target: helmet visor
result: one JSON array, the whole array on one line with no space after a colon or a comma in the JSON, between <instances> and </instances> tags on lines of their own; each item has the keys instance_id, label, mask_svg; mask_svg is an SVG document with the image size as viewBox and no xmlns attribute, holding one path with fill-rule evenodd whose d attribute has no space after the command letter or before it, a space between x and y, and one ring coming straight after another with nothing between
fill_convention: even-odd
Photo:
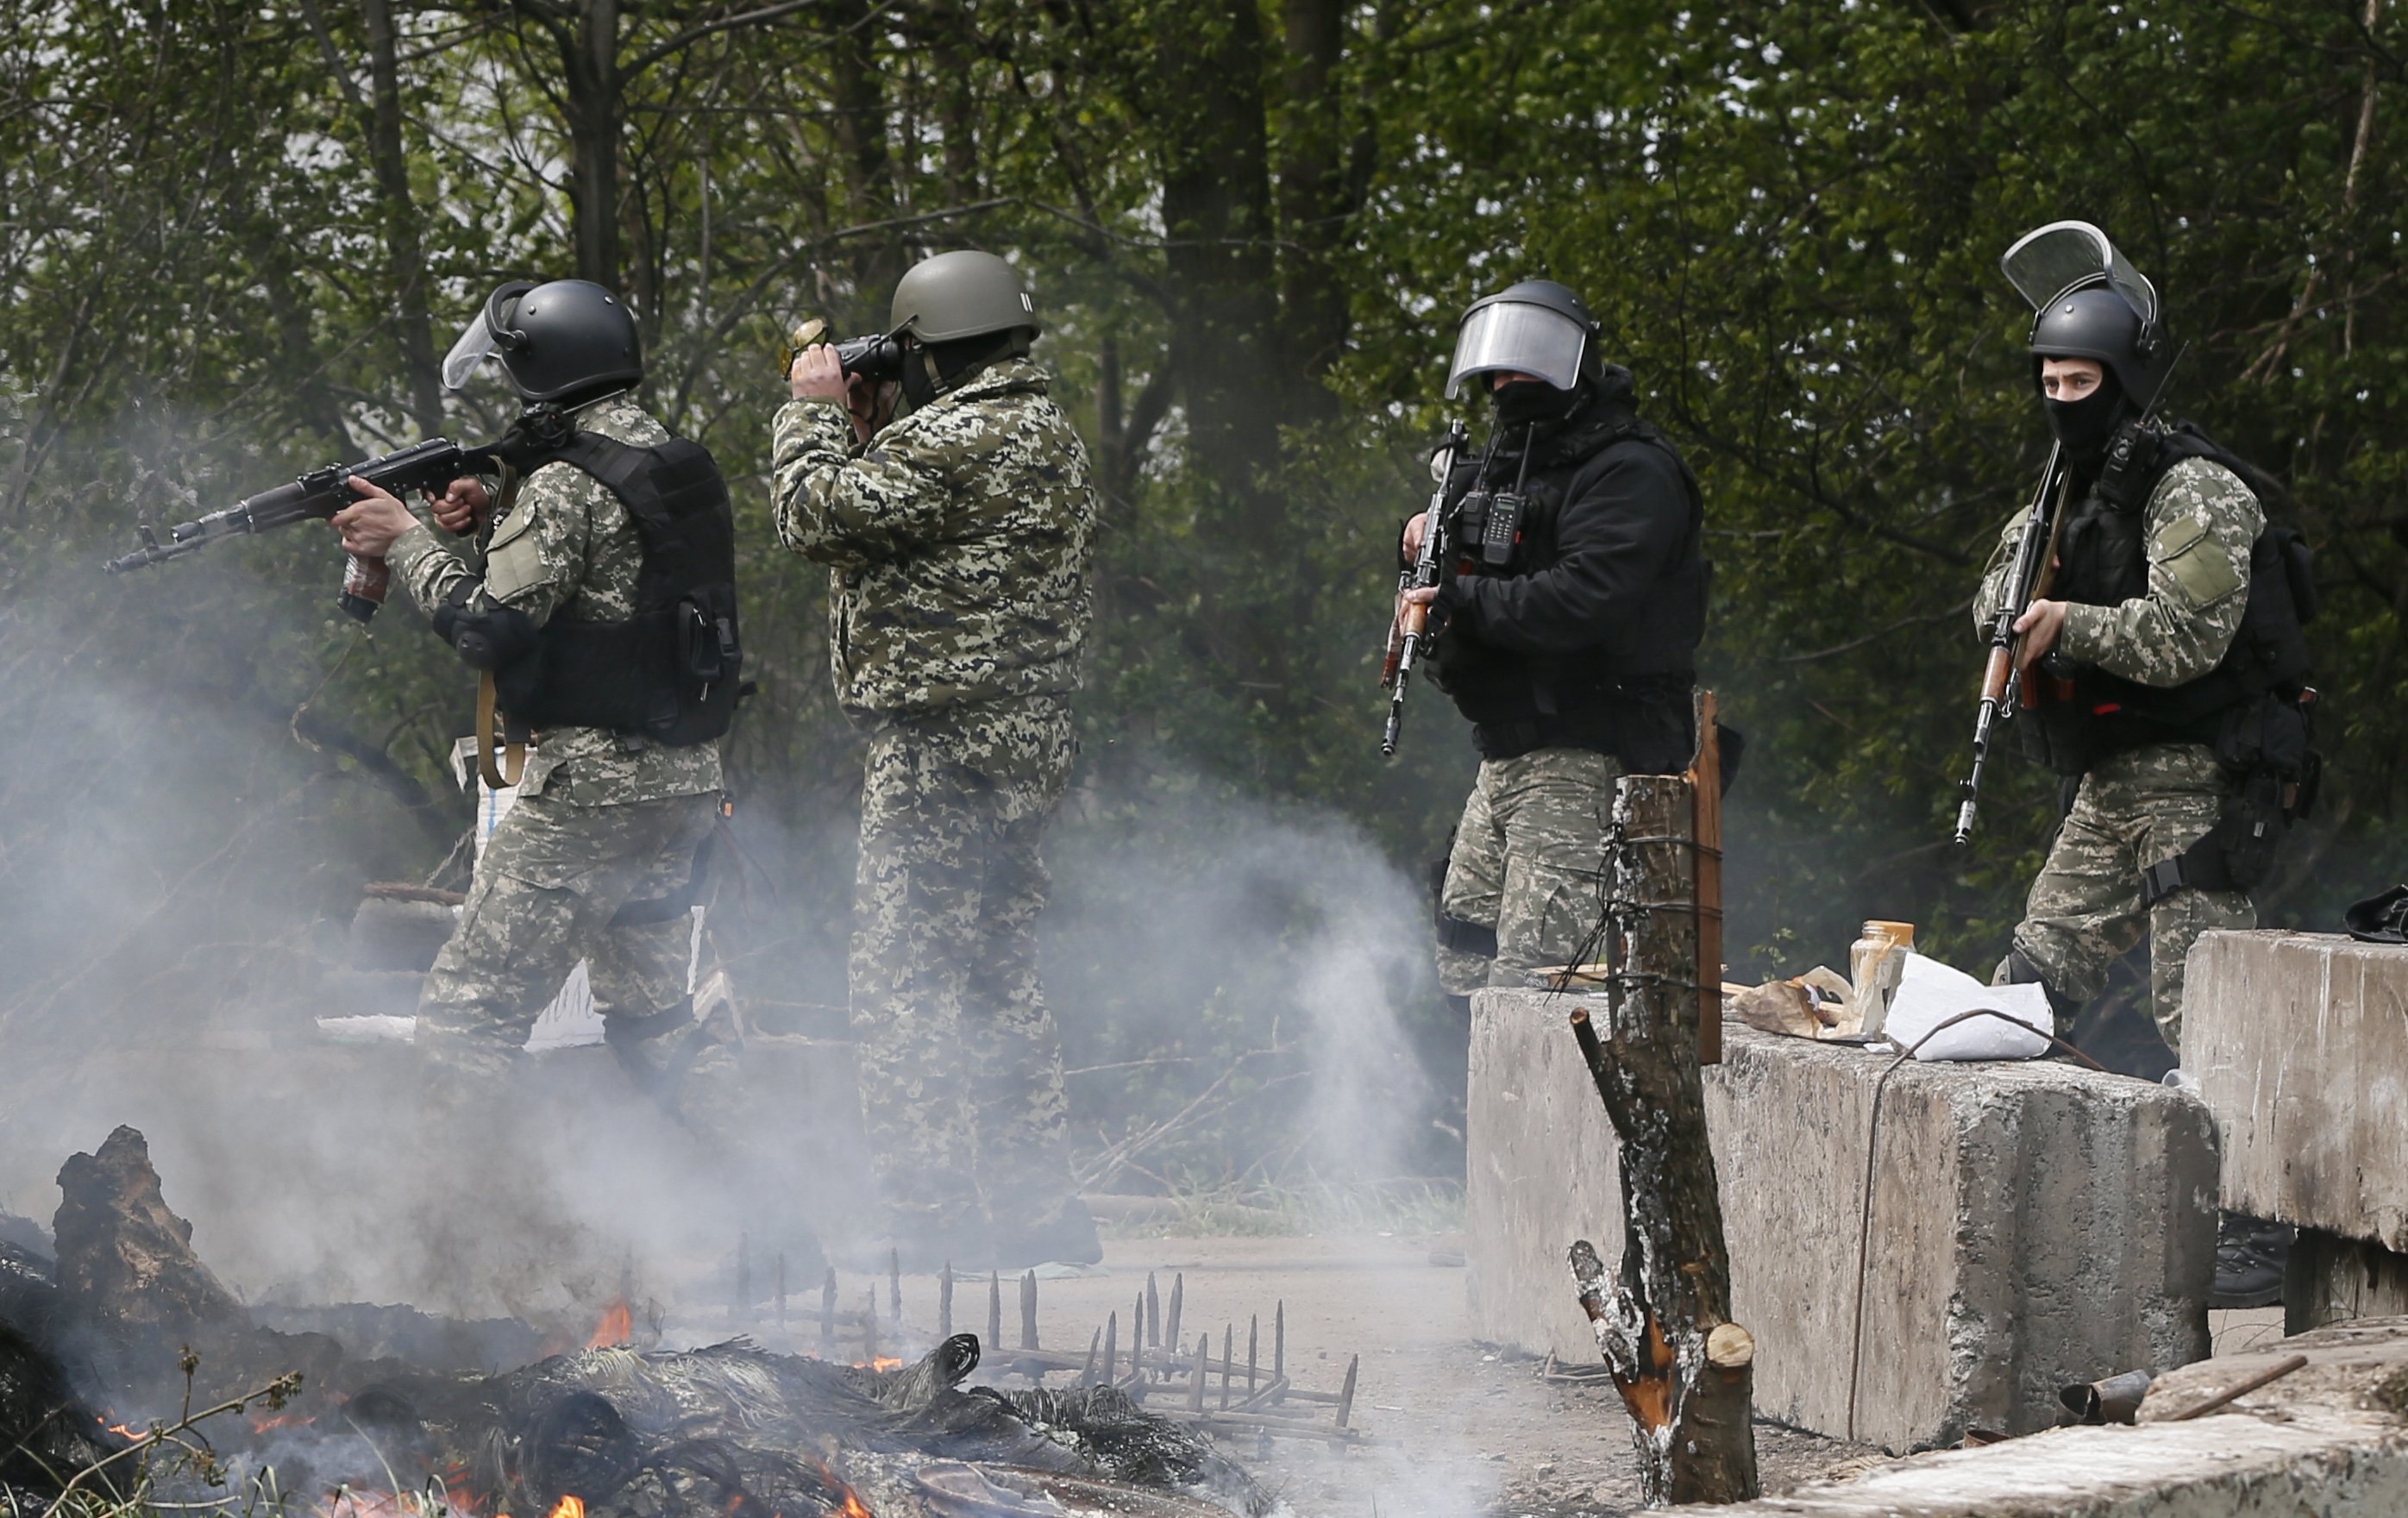
<instances>
[{"instance_id":1,"label":"helmet visor","mask_svg":"<svg viewBox=\"0 0 2408 1518\"><path fill-rule=\"evenodd\" d=\"M2001 272L2037 312L2077 287L2105 283L2134 309L2145 327L2154 327L2158 315L2156 291L2148 280L2121 258L2100 228L2083 222L2068 221L2043 225L2017 240L2001 258Z\"/></svg>"},{"instance_id":2,"label":"helmet visor","mask_svg":"<svg viewBox=\"0 0 2408 1518\"><path fill-rule=\"evenodd\" d=\"M1473 309L1466 318L1460 330L1445 393L1449 399L1458 395L1467 378L1493 372L1515 372L1530 375L1564 391L1575 386L1588 335L1581 323L1565 314L1541 306L1500 300Z\"/></svg>"},{"instance_id":3,"label":"helmet visor","mask_svg":"<svg viewBox=\"0 0 2408 1518\"><path fill-rule=\"evenodd\" d=\"M519 299L535 285L530 281L512 280L495 289L481 311L467 324L446 355L441 365L440 380L446 390L463 390L482 362L502 345L499 334L509 331Z\"/></svg>"}]
</instances>

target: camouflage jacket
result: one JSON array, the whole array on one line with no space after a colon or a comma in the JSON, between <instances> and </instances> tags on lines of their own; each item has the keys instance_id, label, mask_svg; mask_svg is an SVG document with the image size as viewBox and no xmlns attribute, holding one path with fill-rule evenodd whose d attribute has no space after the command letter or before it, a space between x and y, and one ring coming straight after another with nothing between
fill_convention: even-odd
<instances>
[{"instance_id":1,"label":"camouflage jacket","mask_svg":"<svg viewBox=\"0 0 2408 1518\"><path fill-rule=\"evenodd\" d=\"M2246 607L2252 545L2264 523L2261 505L2237 476L2209 460L2188 457L2167 468L2145 503L2143 529L2148 563L2146 594L2114 606L2071 605L2057 645L2067 657L2139 683L2165 689L2187 683L2214 671L2230 646ZM1985 636L2004 599L2012 561L2028 516L2028 508L2009 522L1987 567L1974 608L1975 627Z\"/></svg>"},{"instance_id":2,"label":"camouflage jacket","mask_svg":"<svg viewBox=\"0 0 2408 1518\"><path fill-rule=\"evenodd\" d=\"M564 462L540 466L507 490L476 547L448 545L423 523L406 532L388 554L391 567L420 607L430 613L464 580L480 581L483 594L523 611L539 625L557 613L590 621L622 620L633 613L643 555L636 524L617 497L594 478ZM717 742L671 747L599 728L566 727L537 734L521 784L523 795L549 794L578 805L615 804L719 791L724 781ZM669 437L666 430L631 399L622 394L594 402L573 414L576 426L623 443L652 446Z\"/></svg>"},{"instance_id":3,"label":"camouflage jacket","mask_svg":"<svg viewBox=\"0 0 2408 1518\"><path fill-rule=\"evenodd\" d=\"M794 401L779 411L774 431L775 519L784 545L832 568L830 655L840 702L854 715L924 713L965 703L1073 692L1091 615L1090 572L1097 508L1085 450L1035 364L1015 358L994 365L858 444L843 406L832 400Z\"/></svg>"}]
</instances>

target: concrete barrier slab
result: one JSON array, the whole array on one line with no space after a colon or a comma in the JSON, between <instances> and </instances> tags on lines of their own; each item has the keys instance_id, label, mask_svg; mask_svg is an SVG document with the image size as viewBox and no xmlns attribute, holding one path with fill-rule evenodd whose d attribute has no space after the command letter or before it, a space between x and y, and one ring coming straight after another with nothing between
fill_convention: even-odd
<instances>
[{"instance_id":1,"label":"concrete barrier slab","mask_svg":"<svg viewBox=\"0 0 2408 1518\"><path fill-rule=\"evenodd\" d=\"M1874 1094L1891 1056L1760 1033L1727 1023L1725 1062L1707 1072L1706 1096L1732 1263L1734 1317L1756 1334L1755 1396L1761 1415L1899 1451L1956 1441L1970 1425L2017 1434L2052 1425L2057 1387L2128 1368L2170 1368L2208 1353L2204 1297L2213 1273L2214 1137L2204 1107L2167 1088L2054 1062L1901 1066L1888 1080L1875 1156L1859 1356L1856 1353L1857 1269ZM1621 1208L1612 1131L1566 1022L1576 998L1490 990L1475 997L1469 1112L1470 1274L1474 1330L1486 1339L1577 1364L1596 1363L1595 1340L1571 1291L1564 1250L1584 1236L1618 1258Z\"/></svg>"},{"instance_id":2,"label":"concrete barrier slab","mask_svg":"<svg viewBox=\"0 0 2408 1518\"><path fill-rule=\"evenodd\" d=\"M2392 1252L2408 1252L2408 948L2364 944L2344 937L2267 930L2204 934L2188 959L2182 1054L2222 1133L2221 1196L2228 1208L2376 1243Z\"/></svg>"},{"instance_id":3,"label":"concrete barrier slab","mask_svg":"<svg viewBox=\"0 0 2408 1518\"><path fill-rule=\"evenodd\" d=\"M1683 1510L1698 1518L2399 1518L2408 1507L2408 1335L2406 1319L2319 1330L2251 1353L2198 1363L2157 1381L2142 1408L2140 1426L2063 1428L1980 1449L1928 1454L1846 1482L1820 1484L1753 1503ZM2169 1420L2297 1353L2308 1366L2196 1421Z\"/></svg>"}]
</instances>

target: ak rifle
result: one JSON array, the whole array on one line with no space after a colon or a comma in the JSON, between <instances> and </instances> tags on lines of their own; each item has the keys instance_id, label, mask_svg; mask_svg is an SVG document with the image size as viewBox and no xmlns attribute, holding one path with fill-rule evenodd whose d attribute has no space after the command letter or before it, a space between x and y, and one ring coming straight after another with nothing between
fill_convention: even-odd
<instances>
[{"instance_id":1,"label":"ak rifle","mask_svg":"<svg viewBox=\"0 0 2408 1518\"><path fill-rule=\"evenodd\" d=\"M1392 757L1398 749L1411 673L1426 651L1431 635L1427 628L1429 607L1405 601L1406 592L1438 585L1454 557L1455 521L1448 508L1447 495L1455 465L1469 442L1468 429L1460 421L1451 423L1445 440L1432 457L1431 470L1436 483L1424 517L1424 533L1414 563L1399 574L1395 609L1383 665L1382 684L1391 695L1381 747L1382 755Z\"/></svg>"},{"instance_id":2,"label":"ak rifle","mask_svg":"<svg viewBox=\"0 0 2408 1518\"><path fill-rule=\"evenodd\" d=\"M1971 841L1983 774L1996 723L2012 715L2006 700L2010 680L2017 683L2019 703L2028 709L2038 704L2032 670L2024 669L2017 680L2023 637L2014 625L2034 601L2043 597L2053 580L2071 469L2060 444L2053 448L2015 550L2001 602L1989 634L1989 652L1980 690L1971 773L1965 781L1954 838L1960 847Z\"/></svg>"},{"instance_id":3,"label":"ak rifle","mask_svg":"<svg viewBox=\"0 0 2408 1518\"><path fill-rule=\"evenodd\" d=\"M137 526L143 547L106 563L106 571L115 574L191 554L228 537L261 533L311 520L327 521L359 498L349 486L352 479L364 479L396 496L440 490L457 477L491 471L491 450L470 451L439 437L351 465L331 465L247 498L223 510L169 527L164 543L148 523ZM387 594L391 579L384 561L350 554L338 604L346 613L364 623L372 618Z\"/></svg>"}]
</instances>

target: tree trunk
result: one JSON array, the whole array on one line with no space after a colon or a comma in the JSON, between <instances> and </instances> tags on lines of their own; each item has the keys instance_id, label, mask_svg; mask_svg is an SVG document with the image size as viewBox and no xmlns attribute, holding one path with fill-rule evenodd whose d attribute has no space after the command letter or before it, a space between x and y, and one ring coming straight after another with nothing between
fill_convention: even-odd
<instances>
[{"instance_id":1,"label":"tree trunk","mask_svg":"<svg viewBox=\"0 0 2408 1518\"><path fill-rule=\"evenodd\" d=\"M619 0L584 0L574 25L553 31L562 59L565 116L571 147L570 197L574 210L575 276L617 291L621 290L620 154L624 110L618 56Z\"/></svg>"},{"instance_id":2,"label":"tree trunk","mask_svg":"<svg viewBox=\"0 0 2408 1518\"><path fill-rule=\"evenodd\" d=\"M1729 1320L1729 1273L1714 1167L1704 1115L1694 980L1698 957L1690 783L1673 776L1629 776L1619 783L1613 820L1606 958L1612 967L1602 1030L1585 1006L1571 1012L1572 1027L1618 1138L1626 1229L1620 1269L1610 1271L1585 1239L1569 1253L1580 1297L1632 1421L1645 1498L1651 1502L1731 1502L1754 1499L1758 1488L1752 1425L1752 1336Z\"/></svg>"},{"instance_id":3,"label":"tree trunk","mask_svg":"<svg viewBox=\"0 0 2408 1518\"><path fill-rule=\"evenodd\" d=\"M1336 415L1336 397L1320 381L1340 352L1350 331L1348 303L1338 280L1332 256L1342 244L1351 216L1337 92L1338 67L1343 50L1345 7L1338 0L1285 0L1285 95L1281 113L1280 220L1282 236L1281 328L1286 363L1297 381L1296 398L1298 419L1323 422Z\"/></svg>"},{"instance_id":4,"label":"tree trunk","mask_svg":"<svg viewBox=\"0 0 2408 1518\"><path fill-rule=\"evenodd\" d=\"M875 14L879 0L829 0L828 26L837 38L831 82L835 127L852 195L848 200L853 220L868 222L892 221L898 213L882 76L875 51ZM851 239L853 273L863 313L857 320L883 327L893 289L908 264L900 228L890 228L873 236Z\"/></svg>"},{"instance_id":5,"label":"tree trunk","mask_svg":"<svg viewBox=\"0 0 2408 1518\"><path fill-rule=\"evenodd\" d=\"M426 266L419 218L410 187L402 127L403 118L396 30L390 0L364 0L363 8L369 52L372 93L366 121L369 153L383 221L388 282L394 294L412 418L423 435L433 437L443 429L443 394L432 331L429 299L430 273Z\"/></svg>"}]
</instances>

